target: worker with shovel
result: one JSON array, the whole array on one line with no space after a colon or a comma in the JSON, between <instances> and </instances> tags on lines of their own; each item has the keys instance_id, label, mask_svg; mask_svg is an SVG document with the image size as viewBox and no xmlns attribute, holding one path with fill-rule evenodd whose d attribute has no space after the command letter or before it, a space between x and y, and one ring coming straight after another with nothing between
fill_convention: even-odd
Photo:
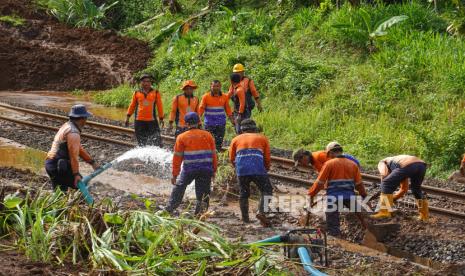
<instances>
[{"instance_id":1,"label":"worker with shovel","mask_svg":"<svg viewBox=\"0 0 465 276\"><path fill-rule=\"evenodd\" d=\"M329 159L324 165L317 179L309 190L310 201L312 206L315 197L321 189L326 189L327 200L326 221L328 234L334 236L340 236L340 221L339 217L340 207L344 206L348 208L356 208L350 212L355 212L365 229L367 225L360 213L361 209L357 201L355 190L364 198L367 194L361 178L360 170L356 163L344 156L342 147L337 143L330 143L326 148Z\"/></svg>"},{"instance_id":2,"label":"worker with shovel","mask_svg":"<svg viewBox=\"0 0 465 276\"><path fill-rule=\"evenodd\" d=\"M371 217L376 219L385 218L390 218L391 216L394 200L398 199L406 193L408 189L408 178L410 178L410 188L416 200L417 205L419 212L418 220L427 221L429 217L429 213L428 202L421 190L421 186L426 172L427 167L425 162L417 157L408 155L397 155L399 156L388 157L380 161L378 165L378 169L381 175L381 192L379 204L379 212ZM393 192L401 185L400 191L396 194Z\"/></svg>"},{"instance_id":3,"label":"worker with shovel","mask_svg":"<svg viewBox=\"0 0 465 276\"><path fill-rule=\"evenodd\" d=\"M188 112L183 119L188 129L177 137L175 145L172 166L172 177L171 182L174 186L169 201L168 205L165 210L171 213L180 205L186 189L188 185L195 181L196 201L195 214L199 215L208 209L211 189L211 182L217 170L217 158L214 137L207 131L199 129L200 123L200 119L197 113L193 112Z\"/></svg>"},{"instance_id":4,"label":"worker with shovel","mask_svg":"<svg viewBox=\"0 0 465 276\"><path fill-rule=\"evenodd\" d=\"M91 165L96 170L99 166L81 145L80 135L83 128L86 123L88 117L93 115L87 111L85 105L76 105L71 108L69 115L69 121L62 125L55 136L50 150L47 154L45 165L45 169L51 180L53 189L59 188L65 192L68 188L77 189L78 183L82 178L80 173L79 158L80 157L87 163Z\"/></svg>"},{"instance_id":5,"label":"worker with shovel","mask_svg":"<svg viewBox=\"0 0 465 276\"><path fill-rule=\"evenodd\" d=\"M261 194L258 211L256 217L265 228L271 226L265 215L266 208L266 196L272 196L272 187L267 173L270 168L271 161L270 146L268 139L263 135L258 133L258 129L255 122L251 119L246 119L242 121L240 126L242 134L238 135L232 140L229 150L229 155L230 161L235 168L240 188L240 206L243 223L249 223L249 206L248 201L250 194L250 185L253 181L259 189Z\"/></svg>"},{"instance_id":6,"label":"worker with shovel","mask_svg":"<svg viewBox=\"0 0 465 276\"><path fill-rule=\"evenodd\" d=\"M125 126L128 127L130 118L135 112L135 120L134 125L136 138L139 146L143 146L152 145L161 147L162 143L160 127L164 127L164 117L162 100L160 92L152 87L152 81L150 75L145 74L140 77L140 83L141 87L140 90L134 92L132 99L127 111L127 116ZM158 121L157 118L157 111L158 113Z\"/></svg>"}]
</instances>

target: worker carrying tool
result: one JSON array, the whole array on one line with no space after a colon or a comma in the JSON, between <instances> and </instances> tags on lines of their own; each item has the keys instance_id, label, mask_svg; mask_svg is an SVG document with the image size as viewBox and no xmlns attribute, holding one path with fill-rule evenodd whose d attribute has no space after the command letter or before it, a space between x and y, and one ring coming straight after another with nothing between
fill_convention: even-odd
<instances>
[{"instance_id":1,"label":"worker carrying tool","mask_svg":"<svg viewBox=\"0 0 465 276\"><path fill-rule=\"evenodd\" d=\"M246 76L245 75L245 68L243 64L238 63L233 66L233 73L240 75L240 84L243 88L245 92L246 98L246 104L248 112L251 116L252 111L254 108L256 102L257 107L260 112L263 110L262 107L259 93L256 88L253 80ZM228 92L228 96L231 98L234 93L234 85L230 85Z\"/></svg>"},{"instance_id":2,"label":"worker carrying tool","mask_svg":"<svg viewBox=\"0 0 465 276\"><path fill-rule=\"evenodd\" d=\"M199 86L192 80L187 80L182 83L181 89L183 93L178 95L173 98L169 122L169 130L171 131L173 128L173 122L176 122L175 137L187 130L188 128L185 122L184 118L187 113L193 112L198 113L199 109L199 100L194 94L195 89Z\"/></svg>"},{"instance_id":3,"label":"worker carrying tool","mask_svg":"<svg viewBox=\"0 0 465 276\"><path fill-rule=\"evenodd\" d=\"M208 209L211 186L211 182L217 170L217 158L214 139L211 134L207 131L199 129L200 123L200 119L197 113L193 112L188 112L183 119L188 129L178 136L175 143L172 167L172 177L171 182L174 186L166 210L171 213L180 205L187 186L195 180L196 201L195 214L199 215Z\"/></svg>"},{"instance_id":4,"label":"worker carrying tool","mask_svg":"<svg viewBox=\"0 0 465 276\"><path fill-rule=\"evenodd\" d=\"M326 222L328 234L334 236L340 236L340 231L339 206L345 205L347 208L356 207L350 212L354 212L361 222L364 229L367 226L364 219L361 214L361 209L357 202L355 190L357 190L359 195L365 198L367 194L361 178L360 170L356 163L344 156L342 146L337 143L333 142L328 144L327 149L327 155L330 160L326 161L315 182L309 190L310 201L312 206L315 197L321 189L325 189L327 198Z\"/></svg>"},{"instance_id":5,"label":"worker carrying tool","mask_svg":"<svg viewBox=\"0 0 465 276\"><path fill-rule=\"evenodd\" d=\"M221 150L225 134L226 124L226 117L228 117L234 126L234 120L233 118L228 96L221 91L221 84L219 80L215 80L211 82L210 90L203 95L199 109L199 116L205 115L204 122L205 130L209 131L214 137L217 151Z\"/></svg>"},{"instance_id":6,"label":"worker carrying tool","mask_svg":"<svg viewBox=\"0 0 465 276\"><path fill-rule=\"evenodd\" d=\"M258 133L258 129L255 122L251 119L246 119L241 122L241 128L242 134L235 137L231 142L229 149L229 155L230 161L235 168L240 188L240 207L243 223L250 223L249 214L249 208L248 199L250 195L250 183L253 181L260 191L260 199L258 211L256 217L265 228L271 226L266 217L265 212L268 207L265 196L272 196L272 187L267 173L270 168L271 160L270 145L268 139L263 135Z\"/></svg>"},{"instance_id":7,"label":"worker carrying tool","mask_svg":"<svg viewBox=\"0 0 465 276\"><path fill-rule=\"evenodd\" d=\"M134 92L131 102L127 111L127 118L125 124L127 128L129 125L129 120L133 113L135 113L135 120L134 125L136 138L139 146L143 147L149 145L161 147L162 143L160 128L159 123L163 128L164 124L164 118L162 98L160 92L152 87L152 83L151 76L147 74L143 74L140 78L140 90ZM158 113L158 121L157 118L157 111Z\"/></svg>"},{"instance_id":8,"label":"worker carrying tool","mask_svg":"<svg viewBox=\"0 0 465 276\"><path fill-rule=\"evenodd\" d=\"M81 145L80 135L88 117L93 115L87 111L85 105L76 105L71 108L69 115L69 121L62 125L55 136L50 150L47 154L45 165L45 169L51 180L53 189L59 188L64 192L66 192L68 188L77 189L78 182L82 179L82 175L80 174L79 157L89 164L96 170L99 166Z\"/></svg>"},{"instance_id":9,"label":"worker carrying tool","mask_svg":"<svg viewBox=\"0 0 465 276\"><path fill-rule=\"evenodd\" d=\"M301 148L293 152L292 157L295 162L295 166L300 165L306 167L310 167L319 172L320 172L323 166L327 161L331 159L328 155L327 150L322 150L314 152L311 152L302 148ZM356 163L360 169L360 162L353 156L344 152L343 156L352 161ZM331 142L328 146L332 145L341 147L342 148L338 142Z\"/></svg>"},{"instance_id":10,"label":"worker carrying tool","mask_svg":"<svg viewBox=\"0 0 465 276\"><path fill-rule=\"evenodd\" d=\"M378 164L378 169L381 175L381 192L379 204L379 210L377 214L370 216L373 218L387 218L391 217L394 200L399 198L407 192L408 188L408 178L410 178L410 188L416 200L417 205L419 212L418 220L427 221L429 217L428 201L420 189L426 172L427 166L425 162L417 157L408 155L397 155L399 156L388 157L382 160ZM393 195L394 191L400 186L401 185L400 191L395 195Z\"/></svg>"}]
</instances>

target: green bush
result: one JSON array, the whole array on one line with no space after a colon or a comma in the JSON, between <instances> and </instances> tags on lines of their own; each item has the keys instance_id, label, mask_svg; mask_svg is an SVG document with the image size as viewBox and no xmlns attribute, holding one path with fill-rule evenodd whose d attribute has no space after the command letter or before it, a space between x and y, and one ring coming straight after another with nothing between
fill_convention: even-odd
<instances>
[{"instance_id":1,"label":"green bush","mask_svg":"<svg viewBox=\"0 0 465 276\"><path fill-rule=\"evenodd\" d=\"M78 27L103 28L103 22L106 18L107 11L117 4L117 1L107 5L105 3L99 6L98 6L91 0L37 0L39 5L47 10L52 15L62 22Z\"/></svg>"}]
</instances>

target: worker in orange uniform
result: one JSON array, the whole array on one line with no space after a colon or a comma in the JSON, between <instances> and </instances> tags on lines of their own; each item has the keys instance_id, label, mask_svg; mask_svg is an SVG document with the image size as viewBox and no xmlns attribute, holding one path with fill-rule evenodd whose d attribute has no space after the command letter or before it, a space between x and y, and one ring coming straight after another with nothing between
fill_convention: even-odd
<instances>
[{"instance_id":1,"label":"worker in orange uniform","mask_svg":"<svg viewBox=\"0 0 465 276\"><path fill-rule=\"evenodd\" d=\"M331 159L328 155L328 148L331 148L337 146L342 148L338 142L330 142L326 148L326 150L322 150L314 152L311 152L302 148L299 149L293 152L292 157L295 162L295 166L300 165L306 167L310 167L319 172L320 172L323 166L327 161ZM360 169L360 162L353 156L344 152L343 156L348 159L356 163Z\"/></svg>"},{"instance_id":2,"label":"worker in orange uniform","mask_svg":"<svg viewBox=\"0 0 465 276\"><path fill-rule=\"evenodd\" d=\"M188 129L185 123L184 118L185 115L190 112L194 112L198 113L199 109L199 100L194 94L195 89L199 86L192 80L187 80L183 82L181 89L183 93L178 95L173 98L172 102L172 106L170 115L169 126L169 130L172 130L174 121L176 124L175 137L176 137L183 132Z\"/></svg>"},{"instance_id":3,"label":"worker in orange uniform","mask_svg":"<svg viewBox=\"0 0 465 276\"><path fill-rule=\"evenodd\" d=\"M362 227L366 228L366 224L360 212L361 211L357 203L356 198L355 189L364 198L367 194L361 178L361 174L359 168L356 163L344 156L342 147L336 143L330 143L327 147L329 160L325 162L319 174L317 179L309 190L308 194L312 202L320 190L325 189L327 198L326 222L328 235L337 236L341 236L340 228L339 211L338 207L343 205L349 208L353 206L357 209L349 211L355 212L362 223Z\"/></svg>"},{"instance_id":4,"label":"worker in orange uniform","mask_svg":"<svg viewBox=\"0 0 465 276\"><path fill-rule=\"evenodd\" d=\"M251 117L252 111L254 108L256 102L257 107L260 112L263 110L262 107L259 93L256 88L253 80L246 76L245 75L245 68L243 64L238 63L233 66L233 73L240 74L240 83L244 90L246 95L246 111L247 109L246 115L251 115L248 117L244 117L244 119ZM228 92L228 97L229 95L230 99L234 92L234 87L231 85Z\"/></svg>"},{"instance_id":5,"label":"worker in orange uniform","mask_svg":"<svg viewBox=\"0 0 465 276\"><path fill-rule=\"evenodd\" d=\"M204 122L205 128L208 131L213 135L215 139L216 147L217 151L221 150L225 133L226 125L226 117L228 117L234 126L234 121L231 109L229 105L229 99L227 95L222 93L221 88L221 84L219 80L214 80L211 84L210 91L208 91L203 95L199 109L199 115L201 116L205 114Z\"/></svg>"},{"instance_id":6,"label":"worker in orange uniform","mask_svg":"<svg viewBox=\"0 0 465 276\"><path fill-rule=\"evenodd\" d=\"M251 114L246 107L246 95L245 91L243 87L240 83L240 75L236 73L233 73L230 78L231 84L233 90L232 94L229 94L230 99L234 102L234 119L236 134L241 134L241 129L240 125L242 120L250 118Z\"/></svg>"},{"instance_id":7,"label":"worker in orange uniform","mask_svg":"<svg viewBox=\"0 0 465 276\"><path fill-rule=\"evenodd\" d=\"M419 213L418 220L427 221L429 217L429 213L428 202L421 190L421 186L425 176L427 167L425 162L417 157L408 155L397 155L399 156L388 157L382 160L378 164L378 169L381 175L381 192L379 204L379 212L371 217L376 219L381 218L390 218L391 216L394 197L393 193L402 182L405 187L401 187L401 191L396 195L396 199L402 196L408 188L408 184L407 179L410 178L410 188L416 200Z\"/></svg>"},{"instance_id":8,"label":"worker in orange uniform","mask_svg":"<svg viewBox=\"0 0 465 276\"><path fill-rule=\"evenodd\" d=\"M211 134L207 131L199 129L200 123L200 119L197 113L193 112L188 112L183 119L188 129L177 137L174 149L174 153L172 165L172 177L171 182L174 186L166 210L171 213L180 205L185 192L186 188L191 182L195 180L196 201L195 212L196 215L200 214L208 208L211 188L211 181L215 174L217 169L217 158L214 139ZM181 163L183 164L181 172Z\"/></svg>"},{"instance_id":9,"label":"worker in orange uniform","mask_svg":"<svg viewBox=\"0 0 465 276\"><path fill-rule=\"evenodd\" d=\"M127 128L129 125L129 120L133 113L135 113L135 121L134 125L136 138L139 146L144 147L142 146L152 145L160 147L162 146L162 141L159 123L163 128L164 124L163 104L160 92L152 87L151 75L145 74L140 77L141 89L134 92L132 99L127 112L127 118L125 124ZM159 122L157 119L157 110L158 112L158 116Z\"/></svg>"},{"instance_id":10,"label":"worker in orange uniform","mask_svg":"<svg viewBox=\"0 0 465 276\"><path fill-rule=\"evenodd\" d=\"M59 188L65 192L68 188L77 189L78 182L82 179L82 175L80 174L79 157L89 164L96 170L99 166L81 145L80 134L87 120L92 114L87 111L85 105L74 105L69 114L69 121L62 125L55 136L50 150L47 154L45 165L45 169L51 180L53 189Z\"/></svg>"},{"instance_id":11,"label":"worker in orange uniform","mask_svg":"<svg viewBox=\"0 0 465 276\"><path fill-rule=\"evenodd\" d=\"M242 134L235 137L231 142L229 150L229 155L230 161L235 168L240 188L240 208L243 222L247 223L250 222L249 217L249 208L248 199L250 195L250 183L254 182L259 189L261 193L257 217L263 226L268 227L269 223L265 215L268 199L264 198L267 196L271 197L272 193L272 187L267 172L269 171L271 162L270 147L268 139L263 135L258 133L258 129L255 123L252 119L246 119L241 122L241 128Z\"/></svg>"}]
</instances>

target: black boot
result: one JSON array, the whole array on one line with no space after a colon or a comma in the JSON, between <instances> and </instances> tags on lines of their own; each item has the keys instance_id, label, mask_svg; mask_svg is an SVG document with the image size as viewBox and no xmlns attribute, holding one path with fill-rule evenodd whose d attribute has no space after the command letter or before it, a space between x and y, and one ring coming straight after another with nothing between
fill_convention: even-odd
<instances>
[{"instance_id":1,"label":"black boot","mask_svg":"<svg viewBox=\"0 0 465 276\"><path fill-rule=\"evenodd\" d=\"M248 199L246 198L244 199L240 199L239 204L240 202L240 208L242 217L242 221L245 223L249 223L250 222L249 215L249 208Z\"/></svg>"}]
</instances>

